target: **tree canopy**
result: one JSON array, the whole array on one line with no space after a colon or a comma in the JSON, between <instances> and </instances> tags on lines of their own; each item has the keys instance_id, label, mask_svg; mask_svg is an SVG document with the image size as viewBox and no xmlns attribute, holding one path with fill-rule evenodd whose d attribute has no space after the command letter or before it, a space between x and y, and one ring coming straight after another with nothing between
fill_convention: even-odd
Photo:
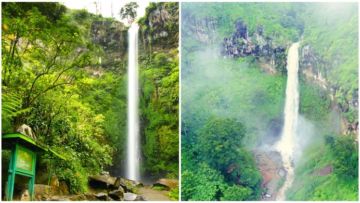
<instances>
[{"instance_id":1,"label":"tree canopy","mask_svg":"<svg viewBox=\"0 0 360 203\"><path fill-rule=\"evenodd\" d=\"M126 19L124 18L128 19L129 22L133 22L137 15L137 10L135 10L139 7L137 3L135 2L132 2L125 4L125 6L121 8L119 14L121 18L122 19Z\"/></svg>"}]
</instances>

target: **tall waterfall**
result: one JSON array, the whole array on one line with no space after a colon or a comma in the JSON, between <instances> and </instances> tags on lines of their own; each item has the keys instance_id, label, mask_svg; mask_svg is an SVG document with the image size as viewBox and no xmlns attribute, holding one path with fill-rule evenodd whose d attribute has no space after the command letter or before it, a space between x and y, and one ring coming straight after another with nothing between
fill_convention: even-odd
<instances>
[{"instance_id":1,"label":"tall waterfall","mask_svg":"<svg viewBox=\"0 0 360 203\"><path fill-rule=\"evenodd\" d=\"M298 58L298 51L299 43L293 43L288 51L287 64L287 76L286 97L284 113L284 124L280 140L276 144L276 149L280 152L282 159L284 168L287 172L285 181L283 185L278 192L277 196L277 200L285 200L285 193L287 189L291 186L294 178L294 172L293 159L295 143L294 142L297 130L298 113L299 105L298 79L298 69L299 65Z\"/></svg>"},{"instance_id":2,"label":"tall waterfall","mask_svg":"<svg viewBox=\"0 0 360 203\"><path fill-rule=\"evenodd\" d=\"M138 66L138 32L139 26L135 23L133 23L128 31L128 99L127 128L127 144L126 146L127 152L126 175L128 179L135 180L140 180L140 173L139 169L140 161L140 153L139 120L138 110L139 106L139 97Z\"/></svg>"}]
</instances>

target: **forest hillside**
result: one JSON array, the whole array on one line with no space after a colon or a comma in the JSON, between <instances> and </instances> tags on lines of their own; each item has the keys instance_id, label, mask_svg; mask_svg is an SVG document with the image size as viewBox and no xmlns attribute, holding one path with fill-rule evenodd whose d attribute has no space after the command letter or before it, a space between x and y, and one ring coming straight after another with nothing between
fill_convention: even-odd
<instances>
[{"instance_id":1,"label":"forest hillside","mask_svg":"<svg viewBox=\"0 0 360 203\"><path fill-rule=\"evenodd\" d=\"M271 146L279 140L284 122L285 91L287 78L286 61L289 47L292 43L300 42L299 55L299 105L298 138L295 142L299 148L295 153L295 180L286 194L287 200L356 200L358 196L358 70L358 10L356 4L345 3L182 3L182 173L182 200L274 200L276 193L284 182L284 175L279 154L271 151Z\"/></svg>"},{"instance_id":2,"label":"forest hillside","mask_svg":"<svg viewBox=\"0 0 360 203\"><path fill-rule=\"evenodd\" d=\"M21 3L9 2L2 5L2 133L13 133L23 124L31 127L35 140L47 146L67 160L55 159L44 153L38 160L37 176L36 183L48 184L48 177L55 176L69 187L70 193L77 194L88 191L88 177L106 171L115 176L124 176L127 112L127 26L113 18L107 18L90 13L85 10L72 10L59 3ZM151 177L149 182L161 177L178 178L178 23L178 3L150 3L145 14L139 21L141 38L139 50L140 60L140 107L142 159L141 171L144 177ZM10 153L6 150L2 150L3 160L2 177L6 177ZM2 181L3 187L6 181Z\"/></svg>"}]
</instances>

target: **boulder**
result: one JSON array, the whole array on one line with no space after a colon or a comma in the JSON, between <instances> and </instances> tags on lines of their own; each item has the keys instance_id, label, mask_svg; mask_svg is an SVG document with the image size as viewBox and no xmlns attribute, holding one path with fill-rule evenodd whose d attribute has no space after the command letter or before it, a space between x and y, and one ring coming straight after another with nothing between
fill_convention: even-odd
<instances>
[{"instance_id":1,"label":"boulder","mask_svg":"<svg viewBox=\"0 0 360 203\"><path fill-rule=\"evenodd\" d=\"M34 140L36 140L36 137L33 131L30 126L26 125L27 124L22 124L22 125L17 127L16 130L16 132L18 132L31 138Z\"/></svg>"},{"instance_id":2,"label":"boulder","mask_svg":"<svg viewBox=\"0 0 360 203\"><path fill-rule=\"evenodd\" d=\"M282 168L278 170L278 175L281 177L285 177L287 172L286 171L286 170Z\"/></svg>"},{"instance_id":3,"label":"boulder","mask_svg":"<svg viewBox=\"0 0 360 203\"><path fill-rule=\"evenodd\" d=\"M51 186L47 185L40 184L36 184L34 185L35 195L53 194L52 193L53 191Z\"/></svg>"},{"instance_id":4,"label":"boulder","mask_svg":"<svg viewBox=\"0 0 360 203\"><path fill-rule=\"evenodd\" d=\"M117 187L118 188L122 186L121 184L122 182L121 183L121 178L117 178L115 182L114 183L114 187Z\"/></svg>"},{"instance_id":5,"label":"boulder","mask_svg":"<svg viewBox=\"0 0 360 203\"><path fill-rule=\"evenodd\" d=\"M95 194L89 193L85 194L85 196L86 200L93 201L94 201L98 200Z\"/></svg>"},{"instance_id":6,"label":"boulder","mask_svg":"<svg viewBox=\"0 0 360 203\"><path fill-rule=\"evenodd\" d=\"M108 195L106 193L102 192L95 194L95 197L99 200L104 200L104 201L108 200Z\"/></svg>"},{"instance_id":7,"label":"boulder","mask_svg":"<svg viewBox=\"0 0 360 203\"><path fill-rule=\"evenodd\" d=\"M100 173L101 175L110 176L110 173L107 171L103 171Z\"/></svg>"},{"instance_id":8,"label":"boulder","mask_svg":"<svg viewBox=\"0 0 360 203\"><path fill-rule=\"evenodd\" d=\"M69 198L69 200L74 201L82 201L86 200L86 196L84 194L80 194L78 195L74 195ZM59 197L54 196L57 198Z\"/></svg>"},{"instance_id":9,"label":"boulder","mask_svg":"<svg viewBox=\"0 0 360 203\"><path fill-rule=\"evenodd\" d=\"M138 197L138 195L133 193L127 192L128 193L124 193L124 200L127 201L135 201Z\"/></svg>"},{"instance_id":10,"label":"boulder","mask_svg":"<svg viewBox=\"0 0 360 203\"><path fill-rule=\"evenodd\" d=\"M124 198L124 189L121 187L119 187L119 189L111 191L108 193L109 197L110 197L115 200L123 200Z\"/></svg>"},{"instance_id":11,"label":"boulder","mask_svg":"<svg viewBox=\"0 0 360 203\"><path fill-rule=\"evenodd\" d=\"M110 186L114 186L116 179L115 177L112 177L108 175L97 175L93 176L89 176L89 183L91 187L96 188L103 188L101 189L108 188Z\"/></svg>"},{"instance_id":12,"label":"boulder","mask_svg":"<svg viewBox=\"0 0 360 203\"><path fill-rule=\"evenodd\" d=\"M71 195L67 201L71 200L69 201L98 201L99 199L96 195L98 194L87 193L86 194L72 195ZM107 200L106 196L105 198L101 199L102 200ZM100 198L103 196L99 195ZM105 192L104 194L106 195ZM67 197L66 195L65 197Z\"/></svg>"},{"instance_id":13,"label":"boulder","mask_svg":"<svg viewBox=\"0 0 360 203\"><path fill-rule=\"evenodd\" d=\"M56 188L59 187L60 184L58 178L56 176L52 176L50 180L50 184L49 185Z\"/></svg>"},{"instance_id":14,"label":"boulder","mask_svg":"<svg viewBox=\"0 0 360 203\"><path fill-rule=\"evenodd\" d=\"M29 190L27 189L25 190L23 190L21 194L20 201L30 201L30 197Z\"/></svg>"},{"instance_id":15,"label":"boulder","mask_svg":"<svg viewBox=\"0 0 360 203\"><path fill-rule=\"evenodd\" d=\"M142 186L142 183L135 181L123 178L117 178L117 179L114 184L114 186L119 187L120 187L124 188L126 192L134 192L134 189L137 187Z\"/></svg>"},{"instance_id":16,"label":"boulder","mask_svg":"<svg viewBox=\"0 0 360 203\"><path fill-rule=\"evenodd\" d=\"M144 201L146 200L142 197L144 196L138 195L137 196L135 200L136 201Z\"/></svg>"},{"instance_id":17,"label":"boulder","mask_svg":"<svg viewBox=\"0 0 360 203\"><path fill-rule=\"evenodd\" d=\"M54 195L56 196L52 196L46 199L42 199L42 201L69 201L74 200L72 201L76 200L71 198L73 197L67 198L69 197L60 196ZM77 199L80 200L86 200L84 199Z\"/></svg>"},{"instance_id":18,"label":"boulder","mask_svg":"<svg viewBox=\"0 0 360 203\"><path fill-rule=\"evenodd\" d=\"M63 195L68 195L69 193L69 188L66 182L64 181L60 181L59 185L59 189L58 189L60 194Z\"/></svg>"},{"instance_id":19,"label":"boulder","mask_svg":"<svg viewBox=\"0 0 360 203\"><path fill-rule=\"evenodd\" d=\"M156 183L153 184L153 186L159 186L167 188L169 190L173 188L177 188L178 186L178 180L176 179L167 179L164 178L157 180Z\"/></svg>"},{"instance_id":20,"label":"boulder","mask_svg":"<svg viewBox=\"0 0 360 203\"><path fill-rule=\"evenodd\" d=\"M35 184L34 186L35 200L41 200L46 199L51 196L56 194L56 189L53 187L48 185L40 184Z\"/></svg>"}]
</instances>

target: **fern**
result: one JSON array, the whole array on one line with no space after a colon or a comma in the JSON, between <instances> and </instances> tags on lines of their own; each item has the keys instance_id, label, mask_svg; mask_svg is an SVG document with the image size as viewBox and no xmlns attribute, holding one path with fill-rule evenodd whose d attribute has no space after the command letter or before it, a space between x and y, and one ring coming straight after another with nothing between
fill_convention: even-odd
<instances>
[{"instance_id":1,"label":"fern","mask_svg":"<svg viewBox=\"0 0 360 203\"><path fill-rule=\"evenodd\" d=\"M20 96L13 92L5 91L3 89L2 96L2 125L3 123L2 132L4 132L10 130L12 121L14 118L19 116L30 111L30 108L21 109L22 103L22 99Z\"/></svg>"}]
</instances>

